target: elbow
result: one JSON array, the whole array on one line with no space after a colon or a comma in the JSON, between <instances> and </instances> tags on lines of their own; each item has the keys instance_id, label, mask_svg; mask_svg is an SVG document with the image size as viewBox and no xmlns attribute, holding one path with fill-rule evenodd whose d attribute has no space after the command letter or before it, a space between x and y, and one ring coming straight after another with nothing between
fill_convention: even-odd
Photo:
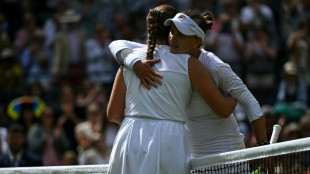
<instances>
[{"instance_id":1,"label":"elbow","mask_svg":"<svg viewBox=\"0 0 310 174\"><path fill-rule=\"evenodd\" d=\"M219 108L212 108L213 112L213 113L222 118L227 118L233 113L234 109L230 108L221 107Z\"/></svg>"},{"instance_id":2,"label":"elbow","mask_svg":"<svg viewBox=\"0 0 310 174\"><path fill-rule=\"evenodd\" d=\"M114 122L115 124L116 118L115 120L115 115L112 113L108 111L107 114L107 118L109 122Z\"/></svg>"},{"instance_id":3,"label":"elbow","mask_svg":"<svg viewBox=\"0 0 310 174\"><path fill-rule=\"evenodd\" d=\"M121 123L123 120L124 116L118 113L114 113L114 112L108 110L107 113L107 117L108 121L118 124L122 124Z\"/></svg>"},{"instance_id":4,"label":"elbow","mask_svg":"<svg viewBox=\"0 0 310 174\"><path fill-rule=\"evenodd\" d=\"M218 109L215 113L220 117L223 118L227 118L234 112L236 105L233 105L229 107L224 108L226 107L222 107Z\"/></svg>"},{"instance_id":5,"label":"elbow","mask_svg":"<svg viewBox=\"0 0 310 174\"><path fill-rule=\"evenodd\" d=\"M222 111L217 114L217 115L221 117L222 118L227 118L233 113L231 112L226 111Z\"/></svg>"},{"instance_id":6,"label":"elbow","mask_svg":"<svg viewBox=\"0 0 310 174\"><path fill-rule=\"evenodd\" d=\"M118 119L114 117L108 115L107 118L109 122L120 124L121 123L120 119Z\"/></svg>"},{"instance_id":7,"label":"elbow","mask_svg":"<svg viewBox=\"0 0 310 174\"><path fill-rule=\"evenodd\" d=\"M111 115L111 114L108 113L107 116L108 121L113 122L114 119L113 118Z\"/></svg>"},{"instance_id":8,"label":"elbow","mask_svg":"<svg viewBox=\"0 0 310 174\"><path fill-rule=\"evenodd\" d=\"M228 101L226 105L226 107L221 107L219 110L219 111L218 115L223 118L228 118L234 111L237 105L237 101L233 98L232 97L228 97L227 99Z\"/></svg>"}]
</instances>

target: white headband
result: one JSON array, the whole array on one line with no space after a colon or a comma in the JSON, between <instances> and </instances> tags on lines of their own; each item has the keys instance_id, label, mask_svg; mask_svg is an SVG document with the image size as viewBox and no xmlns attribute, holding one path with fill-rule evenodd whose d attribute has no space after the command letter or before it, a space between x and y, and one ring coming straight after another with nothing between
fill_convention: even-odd
<instances>
[{"instance_id":1,"label":"white headband","mask_svg":"<svg viewBox=\"0 0 310 174\"><path fill-rule=\"evenodd\" d=\"M170 26L172 22L173 22L180 32L185 35L190 35L190 36L194 35L202 39L205 37L205 33L203 31L191 18L186 15L182 13L177 13L175 17L171 19L167 19L164 23L165 26Z\"/></svg>"}]
</instances>

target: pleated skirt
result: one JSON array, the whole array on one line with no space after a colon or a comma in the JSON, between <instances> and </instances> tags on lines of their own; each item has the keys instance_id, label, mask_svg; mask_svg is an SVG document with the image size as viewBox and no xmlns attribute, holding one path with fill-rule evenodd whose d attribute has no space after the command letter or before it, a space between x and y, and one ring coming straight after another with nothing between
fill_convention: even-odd
<instances>
[{"instance_id":1,"label":"pleated skirt","mask_svg":"<svg viewBox=\"0 0 310 174\"><path fill-rule=\"evenodd\" d=\"M181 174L186 174L190 173L190 154L188 140L184 123L173 121L151 119L147 119L136 117L126 117L122 123L113 145L109 163L110 164L108 173L111 174L174 174L172 173Z\"/></svg>"}]
</instances>

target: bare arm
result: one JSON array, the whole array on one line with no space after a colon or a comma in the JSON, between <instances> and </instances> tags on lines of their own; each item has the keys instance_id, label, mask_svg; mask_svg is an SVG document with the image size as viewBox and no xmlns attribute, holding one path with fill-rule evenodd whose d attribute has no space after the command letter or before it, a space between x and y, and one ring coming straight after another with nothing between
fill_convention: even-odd
<instances>
[{"instance_id":1,"label":"bare arm","mask_svg":"<svg viewBox=\"0 0 310 174\"><path fill-rule=\"evenodd\" d=\"M257 119L251 122L251 125L253 129L256 139L257 143L264 142L262 141L267 141L266 131L265 124L265 120L264 116L262 116Z\"/></svg>"},{"instance_id":2,"label":"bare arm","mask_svg":"<svg viewBox=\"0 0 310 174\"><path fill-rule=\"evenodd\" d=\"M121 123L125 117L125 112L124 114L125 108L125 103L126 91L126 87L123 76L123 70L124 69L120 68L117 73L115 79L113 87L107 109L107 117L109 121L119 124L121 124Z\"/></svg>"},{"instance_id":3,"label":"bare arm","mask_svg":"<svg viewBox=\"0 0 310 174\"><path fill-rule=\"evenodd\" d=\"M231 97L224 97L222 93L220 92L215 84L212 80L207 69L206 68L199 60L193 57L192 56L189 60L188 65L189 76L191 80L192 84L197 91L203 98L208 105L210 106L214 113L215 113L220 116L225 118L230 116L230 115L234 110L237 104L235 99Z\"/></svg>"}]
</instances>

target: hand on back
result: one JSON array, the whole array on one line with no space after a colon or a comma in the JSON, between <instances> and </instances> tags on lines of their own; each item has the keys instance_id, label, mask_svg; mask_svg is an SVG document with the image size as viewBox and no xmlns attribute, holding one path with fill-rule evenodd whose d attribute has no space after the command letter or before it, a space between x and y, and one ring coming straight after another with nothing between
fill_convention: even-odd
<instances>
[{"instance_id":1,"label":"hand on back","mask_svg":"<svg viewBox=\"0 0 310 174\"><path fill-rule=\"evenodd\" d=\"M162 79L162 75L156 71L152 69L152 65L153 65L160 62L160 59L157 59L153 60L142 60L135 63L133 67L133 70L135 73L139 78L143 85L149 90L150 90L150 86L157 88L158 86L157 84L161 85L162 83L160 79L161 77Z\"/></svg>"}]
</instances>

